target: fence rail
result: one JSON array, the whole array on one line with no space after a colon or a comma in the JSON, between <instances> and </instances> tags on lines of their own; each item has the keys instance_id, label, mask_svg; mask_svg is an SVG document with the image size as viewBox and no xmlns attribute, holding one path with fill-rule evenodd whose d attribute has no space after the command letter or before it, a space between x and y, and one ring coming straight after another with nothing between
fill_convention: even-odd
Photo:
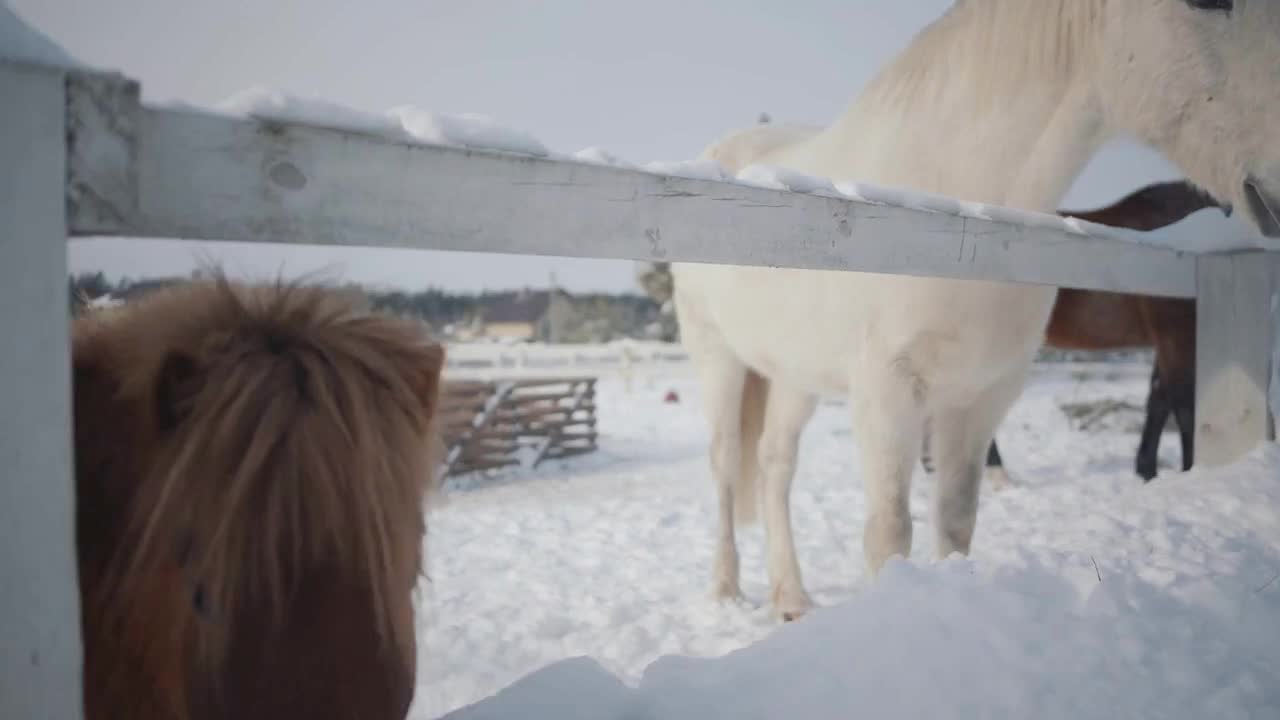
<instances>
[{"instance_id":1,"label":"fence rail","mask_svg":"<svg viewBox=\"0 0 1280 720\"><path fill-rule=\"evenodd\" d=\"M121 76L0 61L0 335L11 339L0 361L0 622L0 717L80 717L80 656L74 553L65 245L67 237L103 235L393 247L875 272L1039 284L1197 298L1199 325L1197 357L1197 464L1217 465L1237 458L1275 433L1267 402L1277 310L1272 298L1280 284L1280 253L1260 251L1192 254L1128 240L1138 237L1091 226L1078 233L1053 217L991 209L988 218L648 173L561 160L424 145L297 123L245 119L143 106L138 83Z\"/></svg>"},{"instance_id":2,"label":"fence rail","mask_svg":"<svg viewBox=\"0 0 1280 720\"><path fill-rule=\"evenodd\" d=\"M127 236L368 246L866 271L969 279L1013 281L1183 297L1195 297L1195 256L1149 243L1124 241L1139 235L1093 225L1089 236L1070 231L1061 219L1048 215L1001 211L1029 222L1023 224L830 197L508 153L419 144L349 130L141 106L137 84L119 76L73 73L69 84L69 231L76 236Z\"/></svg>"}]
</instances>

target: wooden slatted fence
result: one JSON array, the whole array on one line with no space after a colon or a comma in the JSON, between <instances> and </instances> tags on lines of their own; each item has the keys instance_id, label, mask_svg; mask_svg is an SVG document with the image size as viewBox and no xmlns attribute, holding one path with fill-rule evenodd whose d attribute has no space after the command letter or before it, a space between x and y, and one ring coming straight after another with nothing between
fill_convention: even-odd
<instances>
[{"instance_id":1,"label":"wooden slatted fence","mask_svg":"<svg viewBox=\"0 0 1280 720\"><path fill-rule=\"evenodd\" d=\"M568 377L485 381L467 380L447 382L443 390L441 430L448 450L444 470L446 477L512 466L535 467L545 460L566 458L593 452L597 447L595 392L596 379L591 377Z\"/></svg>"}]
</instances>

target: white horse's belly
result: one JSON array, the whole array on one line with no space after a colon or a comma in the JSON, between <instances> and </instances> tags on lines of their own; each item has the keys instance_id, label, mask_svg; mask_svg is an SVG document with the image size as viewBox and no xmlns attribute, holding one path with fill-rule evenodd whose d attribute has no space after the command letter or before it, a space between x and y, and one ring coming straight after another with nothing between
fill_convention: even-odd
<instances>
[{"instance_id":1,"label":"white horse's belly","mask_svg":"<svg viewBox=\"0 0 1280 720\"><path fill-rule=\"evenodd\" d=\"M859 321L865 315L858 307L849 307L848 314L831 312L840 299L830 295L831 283L823 281L829 273L761 268L714 268L706 266L698 268L699 280L681 278L676 281L697 283L704 292L696 294L727 343L741 360L766 376L783 381L797 389L817 394L841 393L846 390L852 354L860 344L856 340L864 333Z\"/></svg>"},{"instance_id":2,"label":"white horse's belly","mask_svg":"<svg viewBox=\"0 0 1280 720\"><path fill-rule=\"evenodd\" d=\"M1039 347L1056 292L1053 287L956 281L877 274L698 265L674 265L675 281L683 302L696 303L739 359L763 374L800 390L817 394L844 393L865 362L882 362L903 356L928 385L931 404L964 403L977 392L1021 364Z\"/></svg>"}]
</instances>

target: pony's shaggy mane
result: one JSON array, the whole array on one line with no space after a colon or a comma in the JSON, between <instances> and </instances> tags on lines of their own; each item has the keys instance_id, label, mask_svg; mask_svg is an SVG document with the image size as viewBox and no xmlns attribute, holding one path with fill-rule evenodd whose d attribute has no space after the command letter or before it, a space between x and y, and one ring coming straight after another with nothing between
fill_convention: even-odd
<instances>
[{"instance_id":1,"label":"pony's shaggy mane","mask_svg":"<svg viewBox=\"0 0 1280 720\"><path fill-rule=\"evenodd\" d=\"M218 278L164 289L107 313L90 313L73 324L73 354L77 379L96 378L119 416L77 419L77 431L92 433L94 423L133 423L137 474L110 480L132 485L123 536L103 572L105 625L148 641L141 662L195 662L216 673L227 655L230 627L245 607L271 612L277 624L307 572L325 569L364 586L381 639L411 654L413 630L391 600L410 591L420 575L425 503L440 447L433 420L444 353L416 323L368 311L345 294L324 288L287 284L243 286ZM170 598L185 607L161 612L138 601L147 585L182 572L201 590L208 618L194 611L190 593ZM194 658L174 657L174 649L193 640L199 650ZM186 706L186 690L169 688L175 709Z\"/></svg>"}]
</instances>

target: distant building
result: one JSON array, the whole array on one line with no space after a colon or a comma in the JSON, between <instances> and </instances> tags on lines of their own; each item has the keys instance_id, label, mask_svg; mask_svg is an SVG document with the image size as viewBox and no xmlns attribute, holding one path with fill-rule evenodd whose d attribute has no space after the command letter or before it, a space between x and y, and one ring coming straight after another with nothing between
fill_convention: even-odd
<instances>
[{"instance_id":1,"label":"distant building","mask_svg":"<svg viewBox=\"0 0 1280 720\"><path fill-rule=\"evenodd\" d=\"M87 304L89 308L98 309L123 305L125 301L112 297L109 293L89 300Z\"/></svg>"},{"instance_id":2,"label":"distant building","mask_svg":"<svg viewBox=\"0 0 1280 720\"><path fill-rule=\"evenodd\" d=\"M538 291L524 290L512 298L493 305L484 312L481 321L481 336L491 339L556 343L562 342L569 325L573 308L571 296L563 290L556 289Z\"/></svg>"}]
</instances>

